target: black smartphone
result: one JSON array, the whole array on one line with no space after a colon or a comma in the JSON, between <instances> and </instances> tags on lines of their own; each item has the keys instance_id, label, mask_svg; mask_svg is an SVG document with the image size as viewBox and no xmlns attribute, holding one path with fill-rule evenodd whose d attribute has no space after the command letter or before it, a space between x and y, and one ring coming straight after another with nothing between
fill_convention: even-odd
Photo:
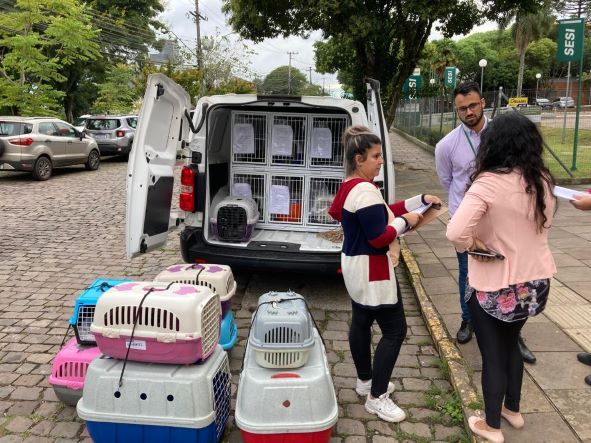
<instances>
[{"instance_id":1,"label":"black smartphone","mask_svg":"<svg viewBox=\"0 0 591 443\"><path fill-rule=\"evenodd\" d=\"M474 256L487 257L496 258L494 259L504 260L505 256L497 252L489 250L475 250L473 251L467 251L467 254Z\"/></svg>"}]
</instances>

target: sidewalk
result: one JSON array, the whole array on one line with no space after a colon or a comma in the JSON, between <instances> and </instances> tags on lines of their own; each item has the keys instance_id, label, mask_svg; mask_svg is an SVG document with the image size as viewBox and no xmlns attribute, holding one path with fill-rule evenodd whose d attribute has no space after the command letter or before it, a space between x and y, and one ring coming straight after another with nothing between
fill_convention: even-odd
<instances>
[{"instance_id":1,"label":"sidewalk","mask_svg":"<svg viewBox=\"0 0 591 443\"><path fill-rule=\"evenodd\" d=\"M522 395L522 411L525 415L526 427L519 432L503 424L506 441L543 442L591 442L591 387L585 384L584 377L591 373L591 368L578 362L575 354L584 351L591 352L591 213L576 210L570 204L560 201L550 235L550 242L558 270L552 283L551 294L544 314L529 320L523 331L527 344L537 357L537 364L526 366ZM450 335L453 339L461 321L457 281L457 261L454 249L445 237L446 215L413 234L405 237L407 245L418 265L421 285L441 317ZM440 186L436 175L433 155L395 133L390 133L396 167L397 199L406 198L419 193L435 194L447 199ZM480 393L481 358L475 341L458 347L473 375L473 383Z\"/></svg>"}]
</instances>

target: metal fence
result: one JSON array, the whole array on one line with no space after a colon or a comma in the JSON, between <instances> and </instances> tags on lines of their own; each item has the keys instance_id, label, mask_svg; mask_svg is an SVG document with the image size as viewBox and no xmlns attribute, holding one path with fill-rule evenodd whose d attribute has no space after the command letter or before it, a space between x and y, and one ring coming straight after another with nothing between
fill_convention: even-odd
<instances>
[{"instance_id":1,"label":"metal fence","mask_svg":"<svg viewBox=\"0 0 591 443\"><path fill-rule=\"evenodd\" d=\"M515 109L527 115L539 128L547 145L544 153L546 163L556 178L591 178L591 105L581 106L579 115L578 130L575 137L576 115L576 94L572 94L575 105L571 108L558 108L546 109L530 104L535 102L535 90L533 97L531 91L524 91L524 96L530 97L529 106L520 108L511 108L507 106L507 98L502 96L499 104L499 91L488 91L483 94L487 103L484 113L490 118L493 111L493 103L497 103L497 113L515 112ZM398 106L393 126L433 146L443 137L460 123L454 108L452 93L438 96L403 99Z\"/></svg>"}]
</instances>

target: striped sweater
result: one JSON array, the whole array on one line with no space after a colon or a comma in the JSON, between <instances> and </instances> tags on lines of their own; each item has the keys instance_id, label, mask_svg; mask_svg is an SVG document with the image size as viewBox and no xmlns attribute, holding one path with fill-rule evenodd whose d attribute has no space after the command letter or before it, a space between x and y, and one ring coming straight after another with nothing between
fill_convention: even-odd
<instances>
[{"instance_id":1,"label":"striped sweater","mask_svg":"<svg viewBox=\"0 0 591 443\"><path fill-rule=\"evenodd\" d=\"M341 257L341 268L347 290L353 301L363 307L373 308L385 305L395 305L398 301L395 272L388 256L388 247L406 228L406 221L399 216L411 211L422 205L422 195L388 205L396 217L392 223L388 224L388 216L385 202L377 186L372 182L361 179L351 179L342 183L329 210L329 215L341 223L344 233L344 239Z\"/></svg>"}]
</instances>

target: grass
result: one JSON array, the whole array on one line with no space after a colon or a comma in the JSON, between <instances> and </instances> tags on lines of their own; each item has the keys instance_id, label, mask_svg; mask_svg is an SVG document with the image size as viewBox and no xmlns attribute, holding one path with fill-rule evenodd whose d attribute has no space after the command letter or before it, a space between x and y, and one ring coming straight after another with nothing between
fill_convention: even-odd
<instances>
[{"instance_id":1,"label":"grass","mask_svg":"<svg viewBox=\"0 0 591 443\"><path fill-rule=\"evenodd\" d=\"M562 144L562 128L553 128L543 127L540 128L546 142L566 166L570 169L572 165L574 136L574 129L567 128L565 134L565 142ZM577 152L577 170L572 172L575 177L591 177L591 129L579 129ZM557 178L569 178L568 174L559 164L549 152L545 149L544 154L544 158L553 175Z\"/></svg>"},{"instance_id":2,"label":"grass","mask_svg":"<svg viewBox=\"0 0 591 443\"><path fill-rule=\"evenodd\" d=\"M463 425L463 421L464 417L460 399L458 395L455 391L449 392L443 392L439 386L432 384L425 394L425 403L428 408L446 414L451 420L453 424L459 425Z\"/></svg>"}]
</instances>

